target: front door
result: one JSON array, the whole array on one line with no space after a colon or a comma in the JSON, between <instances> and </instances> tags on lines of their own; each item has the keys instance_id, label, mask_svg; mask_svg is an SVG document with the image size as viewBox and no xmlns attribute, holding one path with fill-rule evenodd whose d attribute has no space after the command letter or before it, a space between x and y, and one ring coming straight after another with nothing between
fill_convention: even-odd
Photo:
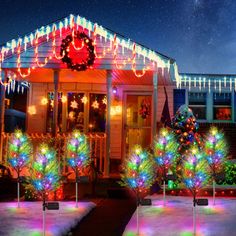
<instances>
[{"instance_id":1,"label":"front door","mask_svg":"<svg viewBox=\"0 0 236 236\"><path fill-rule=\"evenodd\" d=\"M129 153L133 146L137 144L141 145L144 148L150 147L151 141L151 110L152 98L150 94L145 94L125 93L125 102L124 125L124 138L125 136L124 145L124 156L126 157Z\"/></svg>"}]
</instances>

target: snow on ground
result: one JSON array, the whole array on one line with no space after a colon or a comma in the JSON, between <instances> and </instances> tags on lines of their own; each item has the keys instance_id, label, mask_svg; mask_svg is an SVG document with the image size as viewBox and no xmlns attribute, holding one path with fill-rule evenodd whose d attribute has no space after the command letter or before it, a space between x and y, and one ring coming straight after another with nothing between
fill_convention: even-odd
<instances>
[{"instance_id":1,"label":"snow on ground","mask_svg":"<svg viewBox=\"0 0 236 236\"><path fill-rule=\"evenodd\" d=\"M0 235L5 236L38 236L42 235L42 202L20 202L20 208L17 208L17 202L11 202L9 203L0 203ZM59 204L60 210L46 210L46 236L55 236L64 234L70 231L71 228L73 227L96 206L91 202L79 202L78 207L79 208L75 208L75 202L60 202Z\"/></svg>"},{"instance_id":2,"label":"snow on ground","mask_svg":"<svg viewBox=\"0 0 236 236\"><path fill-rule=\"evenodd\" d=\"M142 236L188 236L193 235L193 213L192 198L188 197L172 196L167 196L168 203L164 207L161 194L148 197L152 199L152 206L139 206L139 235ZM236 235L236 198L216 198L216 205L213 206L211 198L208 198L209 202L209 206L197 206L197 236L230 236ZM136 222L136 212L135 212L129 222L122 236L130 236L137 235Z\"/></svg>"}]
</instances>

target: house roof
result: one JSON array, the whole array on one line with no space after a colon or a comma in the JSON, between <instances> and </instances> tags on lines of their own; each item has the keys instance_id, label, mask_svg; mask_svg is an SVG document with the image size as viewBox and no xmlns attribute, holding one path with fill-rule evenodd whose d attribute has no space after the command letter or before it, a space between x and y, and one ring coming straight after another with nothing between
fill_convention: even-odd
<instances>
[{"instance_id":1,"label":"house roof","mask_svg":"<svg viewBox=\"0 0 236 236\"><path fill-rule=\"evenodd\" d=\"M77 28L79 26L88 31L90 37L96 30L96 35L98 35L106 41L115 42L125 50L127 49L131 51L134 50L134 44L135 46L135 52L141 57L145 60L149 60L158 64L158 67L168 67L176 61L171 58L142 45L133 41L132 40L102 26L92 22L78 15L71 15L63 19L57 21L53 23L39 28L32 32L21 37L17 39L13 39L2 45L0 49L1 51L3 68L4 67L4 63L7 59L12 57L17 54L17 50L19 45L24 49L19 52L23 55L24 51L28 50L28 49L33 47L37 36L40 44L43 38L50 40L51 35L55 30L60 32L60 36L62 36L61 33L64 29L72 28L72 24L76 24Z\"/></svg>"}]
</instances>

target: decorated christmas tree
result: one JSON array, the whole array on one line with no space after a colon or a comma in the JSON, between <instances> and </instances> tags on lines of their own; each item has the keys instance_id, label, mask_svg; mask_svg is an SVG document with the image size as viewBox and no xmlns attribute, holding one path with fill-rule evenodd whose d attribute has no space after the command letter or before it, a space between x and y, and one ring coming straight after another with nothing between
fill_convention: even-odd
<instances>
[{"instance_id":1,"label":"decorated christmas tree","mask_svg":"<svg viewBox=\"0 0 236 236\"><path fill-rule=\"evenodd\" d=\"M24 134L23 134L21 130L17 129L16 129L10 138L9 143L7 159L8 164L10 165L17 174L17 190L18 202L18 206L19 208L20 188L20 175L23 168L28 166L32 153L32 147L29 138Z\"/></svg>"},{"instance_id":2,"label":"decorated christmas tree","mask_svg":"<svg viewBox=\"0 0 236 236\"><path fill-rule=\"evenodd\" d=\"M191 109L186 105L182 105L177 111L173 119L172 120L172 127L175 132L177 136L178 141L180 145L179 148L180 153L184 155L188 150L190 146L193 142L197 142L200 146L201 144L200 136L197 132L199 127L195 117Z\"/></svg>"},{"instance_id":3,"label":"decorated christmas tree","mask_svg":"<svg viewBox=\"0 0 236 236\"><path fill-rule=\"evenodd\" d=\"M78 130L74 130L69 138L68 137L67 144L67 157L66 155L67 161L67 165L71 167L75 173L76 183L76 207L78 207L78 185L79 177L84 168L88 167L90 164L91 160L89 156L89 146L87 141L87 137L83 134L81 134Z\"/></svg>"},{"instance_id":4,"label":"decorated christmas tree","mask_svg":"<svg viewBox=\"0 0 236 236\"><path fill-rule=\"evenodd\" d=\"M165 128L160 129L159 137L154 142L154 158L156 162L157 166L157 176L161 177L161 179L163 182L163 200L165 206L165 183L166 185L168 171L172 168L175 162L178 155L178 144L176 140L175 135L174 133Z\"/></svg>"},{"instance_id":5,"label":"decorated christmas tree","mask_svg":"<svg viewBox=\"0 0 236 236\"><path fill-rule=\"evenodd\" d=\"M49 192L54 191L58 188L60 184L59 183L60 178L59 175L59 166L57 162L55 150L50 148L47 144L44 143L40 145L36 154L36 158L32 165L32 173L31 180L32 184L35 189L41 196L44 202L45 202L46 198L49 193Z\"/></svg>"},{"instance_id":6,"label":"decorated christmas tree","mask_svg":"<svg viewBox=\"0 0 236 236\"><path fill-rule=\"evenodd\" d=\"M147 151L143 150L141 146L137 145L132 148L132 149L129 155L129 156L124 162L123 166L124 172L121 176L121 180L120 184L127 187L131 189L135 192L137 200L137 231L139 231L138 216L138 209L140 201L140 197L147 192L148 188L152 185L155 180L155 166L154 168L155 163L153 157Z\"/></svg>"},{"instance_id":7,"label":"decorated christmas tree","mask_svg":"<svg viewBox=\"0 0 236 236\"><path fill-rule=\"evenodd\" d=\"M213 203L215 206L215 184L217 176L218 175L224 171L225 163L227 155L228 147L227 149L227 144L224 138L224 134L215 127L211 127L209 132L206 137L205 144L205 151L206 159L210 168L210 173L212 177L213 183Z\"/></svg>"}]
</instances>

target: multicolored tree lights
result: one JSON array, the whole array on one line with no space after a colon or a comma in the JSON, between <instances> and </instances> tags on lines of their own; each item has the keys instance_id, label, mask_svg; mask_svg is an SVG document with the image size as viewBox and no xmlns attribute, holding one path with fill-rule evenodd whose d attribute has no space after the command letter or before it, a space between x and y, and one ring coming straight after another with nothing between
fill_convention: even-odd
<instances>
[{"instance_id":1,"label":"multicolored tree lights","mask_svg":"<svg viewBox=\"0 0 236 236\"><path fill-rule=\"evenodd\" d=\"M59 172L59 166L56 159L56 153L54 149L50 148L47 144L44 143L39 146L35 161L32 164L32 184L37 192L40 193L44 201L50 190L51 191L52 191L56 190L59 186L59 179L60 181Z\"/></svg>"},{"instance_id":2,"label":"multicolored tree lights","mask_svg":"<svg viewBox=\"0 0 236 236\"><path fill-rule=\"evenodd\" d=\"M199 127L195 117L194 116L192 110L186 105L182 105L177 111L172 121L172 127L174 130L177 136L177 138L180 144L179 150L181 154L184 154L188 150L190 146L193 142L197 142L201 146L201 142L200 137L197 131Z\"/></svg>"},{"instance_id":3,"label":"multicolored tree lights","mask_svg":"<svg viewBox=\"0 0 236 236\"><path fill-rule=\"evenodd\" d=\"M209 172L207 163L205 159L204 154L199 148L197 144L193 144L188 153L185 160L184 159L183 172L183 181L186 186L191 192L194 198L195 198L200 188L202 188L208 181L208 174Z\"/></svg>"},{"instance_id":4,"label":"multicolored tree lights","mask_svg":"<svg viewBox=\"0 0 236 236\"><path fill-rule=\"evenodd\" d=\"M127 187L131 189L135 192L137 199L137 231L139 234L138 213L138 209L140 201L140 196L146 192L148 188L152 185L155 180L155 169L154 167L155 163L153 157L145 150L143 150L141 146L137 145L135 145L132 149L130 155L129 153L129 157L125 160L123 167L125 172L121 175L121 180L120 184Z\"/></svg>"},{"instance_id":5,"label":"multicolored tree lights","mask_svg":"<svg viewBox=\"0 0 236 236\"><path fill-rule=\"evenodd\" d=\"M219 131L216 127L211 127L209 132L206 137L205 146L205 151L206 159L210 168L210 173L212 177L213 181L213 205L215 205L215 183L217 175L222 172L224 168L228 150L226 141L225 141L223 132Z\"/></svg>"},{"instance_id":6,"label":"multicolored tree lights","mask_svg":"<svg viewBox=\"0 0 236 236\"><path fill-rule=\"evenodd\" d=\"M30 141L26 135L22 133L22 131L18 129L16 129L12 135L10 139L9 144L7 159L8 164L16 171L17 175L17 190L18 202L18 206L19 208L20 188L20 174L23 168L27 166L29 163L32 153L32 147Z\"/></svg>"},{"instance_id":7,"label":"multicolored tree lights","mask_svg":"<svg viewBox=\"0 0 236 236\"><path fill-rule=\"evenodd\" d=\"M75 173L76 181L76 207L78 207L78 186L79 176L84 168L88 167L91 161L90 157L89 156L89 147L86 136L85 135L80 133L78 130L74 130L71 135L67 141L67 165L71 167Z\"/></svg>"},{"instance_id":8,"label":"multicolored tree lights","mask_svg":"<svg viewBox=\"0 0 236 236\"><path fill-rule=\"evenodd\" d=\"M46 196L48 199L48 196L49 192L54 191L60 186L59 181L60 180L59 173L59 165L56 158L56 151L48 146L48 144L43 143L39 145L35 160L32 164L32 167L31 182L37 193L41 195L43 202L43 235L45 235L45 224Z\"/></svg>"},{"instance_id":9,"label":"multicolored tree lights","mask_svg":"<svg viewBox=\"0 0 236 236\"><path fill-rule=\"evenodd\" d=\"M165 187L166 179L168 172L168 171L173 165L178 155L178 148L179 144L176 141L176 139L174 133L163 127L160 131L159 137L154 143L154 158L156 162L158 175L162 178L164 186L163 189L163 200L165 206Z\"/></svg>"},{"instance_id":10,"label":"multicolored tree lights","mask_svg":"<svg viewBox=\"0 0 236 236\"><path fill-rule=\"evenodd\" d=\"M185 158L183 168L183 182L188 189L189 189L193 196L193 202L194 210L193 215L194 235L196 235L196 197L199 191L202 187L208 183L208 166L204 156L203 152L195 142L190 148L189 152L188 153Z\"/></svg>"}]
</instances>

